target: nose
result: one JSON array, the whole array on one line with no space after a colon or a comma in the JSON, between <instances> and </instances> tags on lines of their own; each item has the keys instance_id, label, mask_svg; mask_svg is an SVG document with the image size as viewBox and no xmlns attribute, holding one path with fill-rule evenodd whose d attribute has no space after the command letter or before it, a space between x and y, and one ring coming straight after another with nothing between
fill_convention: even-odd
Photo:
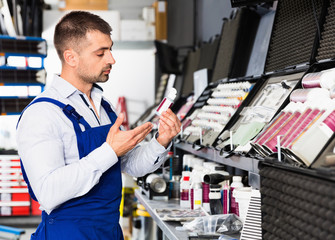
<instances>
[{"instance_id":1,"label":"nose","mask_svg":"<svg viewBox=\"0 0 335 240\"><path fill-rule=\"evenodd\" d=\"M116 63L116 62L111 51L110 50L108 55L107 53L107 58L108 64L111 64L112 65Z\"/></svg>"}]
</instances>

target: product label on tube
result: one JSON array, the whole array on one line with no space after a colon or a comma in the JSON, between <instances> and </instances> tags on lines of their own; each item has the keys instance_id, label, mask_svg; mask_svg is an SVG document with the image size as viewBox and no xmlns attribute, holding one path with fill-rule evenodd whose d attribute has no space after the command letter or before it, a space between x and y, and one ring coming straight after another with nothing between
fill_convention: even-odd
<instances>
[{"instance_id":1,"label":"product label on tube","mask_svg":"<svg viewBox=\"0 0 335 240\"><path fill-rule=\"evenodd\" d=\"M160 115L174 104L166 98L164 98L159 106L156 111L158 115L159 114Z\"/></svg>"}]
</instances>

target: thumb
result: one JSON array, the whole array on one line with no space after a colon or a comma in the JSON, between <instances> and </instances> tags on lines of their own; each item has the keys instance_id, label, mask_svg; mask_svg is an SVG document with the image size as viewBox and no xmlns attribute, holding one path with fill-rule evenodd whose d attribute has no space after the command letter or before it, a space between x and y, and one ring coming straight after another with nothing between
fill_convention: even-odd
<instances>
[{"instance_id":1,"label":"thumb","mask_svg":"<svg viewBox=\"0 0 335 240\"><path fill-rule=\"evenodd\" d=\"M114 127L118 129L122 124L124 119L124 114L122 113L120 113L113 126Z\"/></svg>"}]
</instances>

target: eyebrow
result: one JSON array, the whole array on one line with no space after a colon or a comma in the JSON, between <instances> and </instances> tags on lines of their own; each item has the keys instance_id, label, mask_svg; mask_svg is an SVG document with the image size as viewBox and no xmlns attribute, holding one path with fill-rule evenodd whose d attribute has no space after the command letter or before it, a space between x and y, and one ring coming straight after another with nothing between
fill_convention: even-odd
<instances>
[{"instance_id":1,"label":"eyebrow","mask_svg":"<svg viewBox=\"0 0 335 240\"><path fill-rule=\"evenodd\" d=\"M97 52L103 50L112 50L112 48L114 44L114 43L113 41L111 47L107 48L109 47L102 47L94 51L95 52Z\"/></svg>"}]
</instances>

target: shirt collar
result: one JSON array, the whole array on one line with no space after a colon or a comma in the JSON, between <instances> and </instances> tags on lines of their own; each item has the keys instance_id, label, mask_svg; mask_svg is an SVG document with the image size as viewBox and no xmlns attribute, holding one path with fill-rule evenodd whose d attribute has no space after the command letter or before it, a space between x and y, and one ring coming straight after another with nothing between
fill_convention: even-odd
<instances>
[{"instance_id":1,"label":"shirt collar","mask_svg":"<svg viewBox=\"0 0 335 240\"><path fill-rule=\"evenodd\" d=\"M54 78L53 83L52 81L51 87L55 88L63 98L67 98L69 97L76 92L81 93L81 94L83 93L76 88L70 83L64 79L59 76L60 75L55 75ZM103 90L99 85L95 84L93 84L93 86L91 94L97 95L101 95L102 97Z\"/></svg>"}]
</instances>

